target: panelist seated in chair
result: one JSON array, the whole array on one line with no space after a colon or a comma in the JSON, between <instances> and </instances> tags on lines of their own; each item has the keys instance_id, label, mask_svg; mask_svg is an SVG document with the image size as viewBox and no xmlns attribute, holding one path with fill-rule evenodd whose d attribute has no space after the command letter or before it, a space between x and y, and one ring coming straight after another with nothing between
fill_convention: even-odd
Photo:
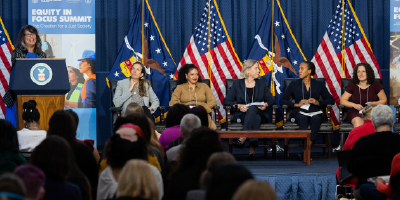
<instances>
[{"instance_id":1,"label":"panelist seated in chair","mask_svg":"<svg viewBox=\"0 0 400 200\"><path fill-rule=\"evenodd\" d=\"M240 121L243 125L243 130L260 130L260 124L268 122L268 115L267 108L271 107L275 104L275 100L271 93L266 81L263 79L259 79L260 68L257 61L249 59L245 61L242 68L241 75L244 78L234 82L224 101L224 106L232 106L236 105L239 110L234 116L233 121ZM258 143L258 139L253 137L250 141L249 159L253 159L255 156L254 147L257 147ZM233 144L243 149L246 138L241 138ZM265 103L262 105L248 105L255 102L260 102Z\"/></svg>"},{"instance_id":2,"label":"panelist seated in chair","mask_svg":"<svg viewBox=\"0 0 400 200\"><path fill-rule=\"evenodd\" d=\"M334 100L332 96L327 89L325 85L320 83L316 80L311 78L312 75L315 75L315 67L314 63L310 62L302 62L299 67L299 75L300 79L292 82L287 88L284 92L280 100L280 105L287 105L292 111L290 117L295 119L296 122L299 126L300 130L308 130L308 124L310 124L311 134L310 138L312 142L314 142L322 121L322 115L320 114L310 117L299 113L300 111L306 113L310 113L320 111L320 106L325 106L329 104L331 105L334 104ZM292 95L294 102L289 100ZM320 96L324 99L320 101Z\"/></svg>"},{"instance_id":3,"label":"panelist seated in chair","mask_svg":"<svg viewBox=\"0 0 400 200\"><path fill-rule=\"evenodd\" d=\"M201 78L199 74L198 68L193 64L186 64L181 67L178 73L178 79L176 88L172 94L171 99L168 106L172 106L178 103L190 106L191 107L199 105L203 106L206 109L207 113L211 113L213 107L217 105L217 102L210 88L207 84L201 82ZM216 126L212 119L210 115L208 116L209 128L216 130Z\"/></svg>"},{"instance_id":4,"label":"panelist seated in chair","mask_svg":"<svg viewBox=\"0 0 400 200\"><path fill-rule=\"evenodd\" d=\"M353 127L361 126L364 122L362 119L362 115L360 111L366 106L368 102L371 102L371 105L374 106L381 104L386 104L387 98L384 92L383 87L379 82L375 81L374 71L371 66L367 63L358 63L354 69L353 76L352 80L347 87L340 100L340 104L348 107L347 114L346 122L353 124ZM348 100L351 98L351 101Z\"/></svg>"},{"instance_id":5,"label":"panelist seated in chair","mask_svg":"<svg viewBox=\"0 0 400 200\"><path fill-rule=\"evenodd\" d=\"M149 80L143 78L146 73L145 66L141 62L137 61L138 62L133 63L131 71L131 78L125 79L118 81L117 86L113 100L115 106L118 107L122 106L122 115L124 115L126 108L131 102L136 103L143 107L145 113L148 118L155 120L151 114L160 106L159 100L153 90L151 84Z\"/></svg>"}]
</instances>

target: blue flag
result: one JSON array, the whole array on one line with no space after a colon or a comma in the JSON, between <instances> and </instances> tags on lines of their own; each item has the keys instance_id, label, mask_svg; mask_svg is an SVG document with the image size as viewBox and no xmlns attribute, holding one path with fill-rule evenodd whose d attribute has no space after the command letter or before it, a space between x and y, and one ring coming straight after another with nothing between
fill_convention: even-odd
<instances>
[{"instance_id":1,"label":"blue flag","mask_svg":"<svg viewBox=\"0 0 400 200\"><path fill-rule=\"evenodd\" d=\"M279 104L279 100L283 94L284 78L298 78L299 64L306 60L296 40L293 35L281 8L278 0L273 0L269 5L258 31L253 42L252 47L246 59L258 60L261 70L261 76L266 80L271 89L271 93L274 95L280 111L276 116L278 126L283 125L282 109Z\"/></svg>"},{"instance_id":2,"label":"blue flag","mask_svg":"<svg viewBox=\"0 0 400 200\"><path fill-rule=\"evenodd\" d=\"M176 70L176 65L162 36L149 5L147 0L145 2L144 9L139 5L134 18L131 23L131 25L125 38L116 60L107 79L110 80L122 80L130 77L130 71L133 63L138 60L142 61L147 68L147 72L145 78L151 81L152 87L160 102L160 106L168 106L169 102L169 80L173 79L173 75ZM144 47L142 45L142 37L144 37ZM158 111L153 115L158 116ZM144 20L142 22L142 16L144 16ZM144 15L141 11L144 10ZM156 122L160 119L158 118Z\"/></svg>"}]
</instances>

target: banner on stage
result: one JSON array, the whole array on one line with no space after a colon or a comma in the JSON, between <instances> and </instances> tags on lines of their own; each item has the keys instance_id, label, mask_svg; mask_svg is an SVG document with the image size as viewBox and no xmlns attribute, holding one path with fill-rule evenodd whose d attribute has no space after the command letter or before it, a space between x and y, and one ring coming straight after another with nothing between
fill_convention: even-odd
<instances>
[{"instance_id":1,"label":"banner on stage","mask_svg":"<svg viewBox=\"0 0 400 200\"><path fill-rule=\"evenodd\" d=\"M71 89L65 96L65 109L71 109L77 113L79 117L79 124L77 134L77 139L92 139L96 141L96 76L95 71L96 67L95 36L95 0L28 0L28 23L37 29L42 42L42 49L46 54L48 58L66 58L66 62Z\"/></svg>"},{"instance_id":2,"label":"banner on stage","mask_svg":"<svg viewBox=\"0 0 400 200\"><path fill-rule=\"evenodd\" d=\"M400 95L400 1L395 0L391 0L390 5L390 62L390 105L394 105L399 103Z\"/></svg>"}]
</instances>

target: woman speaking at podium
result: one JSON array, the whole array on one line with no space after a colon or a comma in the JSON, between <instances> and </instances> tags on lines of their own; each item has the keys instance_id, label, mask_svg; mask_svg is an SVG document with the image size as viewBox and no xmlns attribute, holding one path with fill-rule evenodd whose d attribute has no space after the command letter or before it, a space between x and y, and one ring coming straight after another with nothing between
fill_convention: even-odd
<instances>
[{"instance_id":1,"label":"woman speaking at podium","mask_svg":"<svg viewBox=\"0 0 400 200\"><path fill-rule=\"evenodd\" d=\"M44 52L41 47L42 45L38 32L36 28L30 25L27 25L22 27L20 31L18 36L16 48L12 52L12 58L11 56L12 65L13 67L17 58L46 58L46 54ZM11 122L16 127L16 123L15 108L14 101L10 92L7 92L2 99L7 106L5 119Z\"/></svg>"},{"instance_id":2,"label":"woman speaking at podium","mask_svg":"<svg viewBox=\"0 0 400 200\"><path fill-rule=\"evenodd\" d=\"M224 105L229 106L236 104L239 111L235 113L233 120L243 122L243 130L260 130L260 124L268 122L267 115L268 117L267 107L270 107L275 104L275 100L270 91L265 80L259 78L260 69L257 61L251 59L244 61L241 76L244 78L234 82L231 89L224 100ZM255 160L255 150L254 148L258 146L258 138L250 138L249 160ZM246 138L241 138L233 144L233 145L243 148L245 143ZM252 103L263 103L263 105L249 105ZM234 102L236 98L236 103Z\"/></svg>"}]
</instances>

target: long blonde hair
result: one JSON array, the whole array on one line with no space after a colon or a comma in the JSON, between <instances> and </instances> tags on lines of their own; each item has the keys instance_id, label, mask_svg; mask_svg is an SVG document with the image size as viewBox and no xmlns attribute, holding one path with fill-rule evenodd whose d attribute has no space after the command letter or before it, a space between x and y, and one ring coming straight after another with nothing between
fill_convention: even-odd
<instances>
[{"instance_id":1,"label":"long blonde hair","mask_svg":"<svg viewBox=\"0 0 400 200\"><path fill-rule=\"evenodd\" d=\"M143 160L136 159L132 159L126 163L121 172L118 178L118 182L117 197L139 197L144 199L155 200L159 200L159 192L157 184L156 178L153 171L150 166L150 164Z\"/></svg>"},{"instance_id":2,"label":"long blonde hair","mask_svg":"<svg viewBox=\"0 0 400 200\"><path fill-rule=\"evenodd\" d=\"M249 180L245 182L236 190L236 191L233 196L232 200L262 200L266 199L271 200L277 200L277 198L276 194L274 190L270 185L269 183L260 181L253 180Z\"/></svg>"}]
</instances>

